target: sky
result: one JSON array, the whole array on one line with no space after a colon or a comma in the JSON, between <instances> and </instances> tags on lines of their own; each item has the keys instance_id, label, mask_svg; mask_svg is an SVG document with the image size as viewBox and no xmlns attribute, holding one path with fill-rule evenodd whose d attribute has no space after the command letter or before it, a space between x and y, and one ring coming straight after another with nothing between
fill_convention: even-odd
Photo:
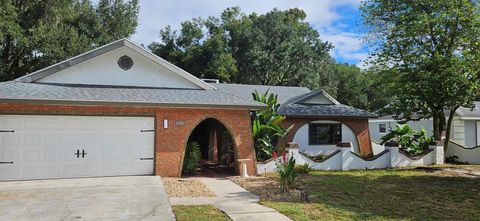
<instances>
[{"instance_id":1,"label":"sky","mask_svg":"<svg viewBox=\"0 0 480 221\"><path fill-rule=\"evenodd\" d=\"M139 26L137 28L136 33L130 38L137 43L147 45L154 41L159 41L159 31L169 24L174 30L179 29L181 22L197 17L219 16L224 9L230 7L239 6L244 13L256 12L258 14L263 14L275 8L282 10L296 7L303 10L308 14L306 19L319 33L322 40L331 42L335 47L330 53L338 62L354 64L358 66L362 67L368 55L367 46L362 40L362 32L359 26L361 22L358 8L361 0L140 0Z\"/></svg>"}]
</instances>

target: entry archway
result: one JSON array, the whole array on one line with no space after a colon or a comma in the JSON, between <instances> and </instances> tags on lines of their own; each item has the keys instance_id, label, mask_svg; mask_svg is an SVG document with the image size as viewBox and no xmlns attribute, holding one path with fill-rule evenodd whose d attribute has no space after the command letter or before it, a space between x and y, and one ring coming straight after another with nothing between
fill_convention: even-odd
<instances>
[{"instance_id":1,"label":"entry archway","mask_svg":"<svg viewBox=\"0 0 480 221\"><path fill-rule=\"evenodd\" d=\"M218 120L214 118L206 118L199 123L191 132L187 140L187 144L195 141L199 145L201 154L200 167L198 174L202 176L222 176L235 175L236 149L235 143L229 130Z\"/></svg>"}]
</instances>

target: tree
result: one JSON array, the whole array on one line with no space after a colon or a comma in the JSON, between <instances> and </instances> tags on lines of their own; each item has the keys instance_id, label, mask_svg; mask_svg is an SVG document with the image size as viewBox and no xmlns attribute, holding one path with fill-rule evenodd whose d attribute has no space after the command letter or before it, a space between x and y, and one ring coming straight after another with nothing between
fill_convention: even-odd
<instances>
[{"instance_id":1,"label":"tree","mask_svg":"<svg viewBox=\"0 0 480 221\"><path fill-rule=\"evenodd\" d=\"M134 0L127 2L120 0L100 0L97 5L93 5L89 0L65 0L31 1L7 0L0 2L0 81L11 80L53 64L123 37L127 37L133 34L137 25L138 1Z\"/></svg>"},{"instance_id":2,"label":"tree","mask_svg":"<svg viewBox=\"0 0 480 221\"><path fill-rule=\"evenodd\" d=\"M205 78L216 78L226 82L272 85L284 85L307 86L313 89L323 88L327 90L334 88L331 65L333 61L328 52L332 47L330 43L321 41L319 34L305 20L306 14L302 10L294 9L283 11L275 9L263 15L252 14L248 15L241 13L239 8L227 8L220 17L198 18L183 22L179 31L174 31L168 26L160 31L160 42L154 42L148 46L154 53L182 68L198 77Z\"/></svg>"},{"instance_id":3,"label":"tree","mask_svg":"<svg viewBox=\"0 0 480 221\"><path fill-rule=\"evenodd\" d=\"M371 111L375 111L381 109L390 102L390 97L385 95L389 87L385 78L387 75L373 67L366 70L363 70L354 65L344 64L336 64L334 70L334 75L336 78L336 92L333 94L340 103Z\"/></svg>"},{"instance_id":4,"label":"tree","mask_svg":"<svg viewBox=\"0 0 480 221\"><path fill-rule=\"evenodd\" d=\"M442 139L441 132L446 131L445 150L448 146L449 136L451 125L455 111L461 106L472 107L473 100L477 98L479 93L480 45L478 41L480 37L480 18L478 1L471 0L369 0L364 2L360 8L368 34L367 38L374 50L372 54L374 63L396 74L391 79L395 85L393 93L395 97L391 107L400 117L408 120L414 114L423 118L433 118L434 137L437 141ZM449 114L447 122L444 112Z\"/></svg>"}]
</instances>

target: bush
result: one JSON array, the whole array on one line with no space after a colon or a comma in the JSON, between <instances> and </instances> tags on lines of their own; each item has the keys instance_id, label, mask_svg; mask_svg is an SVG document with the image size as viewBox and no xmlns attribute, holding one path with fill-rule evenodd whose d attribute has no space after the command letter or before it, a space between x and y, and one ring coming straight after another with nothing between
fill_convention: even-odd
<instances>
[{"instance_id":1,"label":"bush","mask_svg":"<svg viewBox=\"0 0 480 221\"><path fill-rule=\"evenodd\" d=\"M389 142L394 142L400 145L400 149L406 153L413 156L421 154L427 150L430 143L432 142L433 138L428 136L426 130L422 128L421 130L417 132L411 128L406 124L402 125L397 124L396 128L386 135L382 137L382 144Z\"/></svg>"},{"instance_id":2,"label":"bush","mask_svg":"<svg viewBox=\"0 0 480 221\"><path fill-rule=\"evenodd\" d=\"M292 156L288 161L283 161L283 160L279 163L277 165L277 173L279 174L280 178L280 188L282 192L288 192L294 185L296 179L298 175L297 171L295 169L295 160Z\"/></svg>"},{"instance_id":3,"label":"bush","mask_svg":"<svg viewBox=\"0 0 480 221\"><path fill-rule=\"evenodd\" d=\"M196 142L189 142L186 147L184 159L183 163L183 167L182 171L187 174L195 174L199 165L199 161L201 156L201 151L198 143Z\"/></svg>"},{"instance_id":4,"label":"bush","mask_svg":"<svg viewBox=\"0 0 480 221\"><path fill-rule=\"evenodd\" d=\"M316 162L320 162L326 159L327 157L327 155L321 153L315 154L311 154L307 152L304 151L300 153L304 155L305 156L306 156L312 160Z\"/></svg>"},{"instance_id":5,"label":"bush","mask_svg":"<svg viewBox=\"0 0 480 221\"><path fill-rule=\"evenodd\" d=\"M304 164L298 165L295 166L295 169L297 173L304 174L309 174L312 170L313 172L313 168L309 165L311 164L305 163Z\"/></svg>"}]
</instances>

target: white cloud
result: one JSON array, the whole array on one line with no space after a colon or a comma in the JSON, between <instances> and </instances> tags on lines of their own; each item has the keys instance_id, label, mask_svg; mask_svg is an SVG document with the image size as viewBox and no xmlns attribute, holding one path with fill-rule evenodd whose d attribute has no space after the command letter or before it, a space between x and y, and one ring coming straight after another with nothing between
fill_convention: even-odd
<instances>
[{"instance_id":1,"label":"white cloud","mask_svg":"<svg viewBox=\"0 0 480 221\"><path fill-rule=\"evenodd\" d=\"M357 8L360 2L359 0L256 0L164 0L160 1L148 0L140 1L139 25L136 34L132 35L132 40L138 43L147 45L153 41L158 41L159 30L170 24L175 30L179 28L181 22L197 17L218 16L227 7L239 6L244 13L248 13L255 12L261 14L269 11L275 8L282 10L297 7L303 10L307 13L307 21L311 23L320 33L322 39L332 42L336 48L332 51L332 55L336 57L341 57L346 60L360 60L366 57L365 53L362 49L363 45L358 34L343 31L340 24L333 28L333 23L341 19L342 15L338 13L336 9L340 7L348 7Z\"/></svg>"}]
</instances>

